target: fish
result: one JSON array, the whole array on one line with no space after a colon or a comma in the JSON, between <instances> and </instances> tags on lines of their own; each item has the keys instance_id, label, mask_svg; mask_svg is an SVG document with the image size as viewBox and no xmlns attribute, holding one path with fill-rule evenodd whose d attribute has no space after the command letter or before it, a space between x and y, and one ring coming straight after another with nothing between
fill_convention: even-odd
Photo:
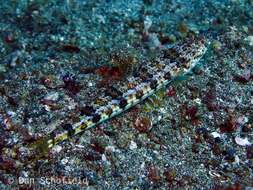
<instances>
[{"instance_id":1,"label":"fish","mask_svg":"<svg viewBox=\"0 0 253 190\"><path fill-rule=\"evenodd\" d=\"M56 145L72 137L98 125L108 120L117 116L135 106L135 105L140 103L163 88L169 86L177 77L188 74L193 69L207 51L208 41L205 37L193 37L169 47L162 47L158 56L154 61L146 62L142 63L140 69L136 72L134 76L129 76L125 85L126 86L131 86L124 89L123 92L114 88L110 90L115 92L113 96L107 94L103 98L107 100L102 106L95 103L91 103L85 107L85 112L79 117L79 121L75 123L63 123L60 128L53 131L46 137L35 142L31 147L37 150L37 154L45 152L51 149Z\"/></svg>"}]
</instances>

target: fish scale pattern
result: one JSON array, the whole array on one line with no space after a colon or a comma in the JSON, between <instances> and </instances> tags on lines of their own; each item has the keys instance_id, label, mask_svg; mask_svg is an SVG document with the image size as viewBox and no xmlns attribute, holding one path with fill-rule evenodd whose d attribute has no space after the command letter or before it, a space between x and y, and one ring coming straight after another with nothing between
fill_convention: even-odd
<instances>
[{"instance_id":1,"label":"fish scale pattern","mask_svg":"<svg viewBox=\"0 0 253 190\"><path fill-rule=\"evenodd\" d=\"M46 137L42 143L49 149L55 145L82 132L118 115L141 102L162 88L170 84L174 78L188 73L192 69L205 53L207 49L207 41L203 38L191 38L182 43L174 45L173 47L167 48L163 48L160 55L155 62L146 63L142 65L142 69L138 72L136 76L130 76L127 81L130 81L135 86L126 84L126 86L131 86L131 88L123 88L126 89L123 93L117 89L110 89L114 95L110 97L110 93L105 93L103 98L107 100L102 107L93 102L85 109L89 111L85 111L80 117L79 122L73 124L69 123L64 123L47 137Z\"/></svg>"}]
</instances>

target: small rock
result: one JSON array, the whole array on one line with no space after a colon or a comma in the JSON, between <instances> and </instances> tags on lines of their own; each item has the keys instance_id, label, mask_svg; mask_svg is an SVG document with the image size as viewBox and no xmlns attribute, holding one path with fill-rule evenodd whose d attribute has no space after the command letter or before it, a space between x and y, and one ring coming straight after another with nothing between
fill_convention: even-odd
<instances>
[{"instance_id":1,"label":"small rock","mask_svg":"<svg viewBox=\"0 0 253 190\"><path fill-rule=\"evenodd\" d=\"M80 92L80 91L82 87L78 81L76 81L75 77L69 73L66 73L63 77L62 79L64 83L64 84L63 88L67 90L72 94L75 95Z\"/></svg>"},{"instance_id":2,"label":"small rock","mask_svg":"<svg viewBox=\"0 0 253 190\"><path fill-rule=\"evenodd\" d=\"M117 139L117 143L116 141L118 147L124 149L124 148L128 148L131 140L132 139L131 135L130 135L127 133L124 134L123 135L122 133L121 138Z\"/></svg>"},{"instance_id":3,"label":"small rock","mask_svg":"<svg viewBox=\"0 0 253 190\"><path fill-rule=\"evenodd\" d=\"M153 183L158 183L161 179L161 175L160 177L159 170L154 166L152 166L148 168L148 179Z\"/></svg>"},{"instance_id":4,"label":"small rock","mask_svg":"<svg viewBox=\"0 0 253 190\"><path fill-rule=\"evenodd\" d=\"M215 40L212 44L212 48L216 51L221 50L222 45L221 42L220 42L217 40Z\"/></svg>"},{"instance_id":5,"label":"small rock","mask_svg":"<svg viewBox=\"0 0 253 190\"><path fill-rule=\"evenodd\" d=\"M57 145L53 147L52 150L53 153L59 153L62 149L62 147L58 145Z\"/></svg>"},{"instance_id":6,"label":"small rock","mask_svg":"<svg viewBox=\"0 0 253 190\"><path fill-rule=\"evenodd\" d=\"M142 118L137 118L134 124L134 128L136 129L141 133L146 133L151 129L152 125L152 123L150 119L146 117L140 117Z\"/></svg>"},{"instance_id":7,"label":"small rock","mask_svg":"<svg viewBox=\"0 0 253 190\"><path fill-rule=\"evenodd\" d=\"M106 146L101 140L97 139L91 139L91 148L95 151L101 154L103 154L105 150L105 146Z\"/></svg>"},{"instance_id":8,"label":"small rock","mask_svg":"<svg viewBox=\"0 0 253 190\"><path fill-rule=\"evenodd\" d=\"M130 150L133 150L137 148L137 144L133 141L131 141L129 146Z\"/></svg>"},{"instance_id":9,"label":"small rock","mask_svg":"<svg viewBox=\"0 0 253 190\"><path fill-rule=\"evenodd\" d=\"M247 44L251 46L253 46L253 36L249 36L244 39Z\"/></svg>"},{"instance_id":10,"label":"small rock","mask_svg":"<svg viewBox=\"0 0 253 190\"><path fill-rule=\"evenodd\" d=\"M104 148L106 149L105 150L108 152L115 152L116 150L114 146L108 146Z\"/></svg>"},{"instance_id":11,"label":"small rock","mask_svg":"<svg viewBox=\"0 0 253 190\"><path fill-rule=\"evenodd\" d=\"M244 139L239 137L235 137L235 141L238 145L243 146L251 145L251 144L248 140L248 138L244 138Z\"/></svg>"},{"instance_id":12,"label":"small rock","mask_svg":"<svg viewBox=\"0 0 253 190\"><path fill-rule=\"evenodd\" d=\"M61 160L61 162L64 166L65 165L68 163L68 159L66 158L65 158Z\"/></svg>"},{"instance_id":13,"label":"small rock","mask_svg":"<svg viewBox=\"0 0 253 190\"><path fill-rule=\"evenodd\" d=\"M71 172L71 167L70 166L66 166L64 169L69 172L70 170Z\"/></svg>"},{"instance_id":14,"label":"small rock","mask_svg":"<svg viewBox=\"0 0 253 190\"><path fill-rule=\"evenodd\" d=\"M107 161L107 159L105 155L106 154L102 154L102 161Z\"/></svg>"},{"instance_id":15,"label":"small rock","mask_svg":"<svg viewBox=\"0 0 253 190\"><path fill-rule=\"evenodd\" d=\"M215 138L221 138L221 135L220 134L216 132L212 132L211 135Z\"/></svg>"},{"instance_id":16,"label":"small rock","mask_svg":"<svg viewBox=\"0 0 253 190\"><path fill-rule=\"evenodd\" d=\"M245 84L251 80L251 71L249 69L245 69L243 73L241 74L243 75L235 75L234 77L234 81L244 84Z\"/></svg>"},{"instance_id":17,"label":"small rock","mask_svg":"<svg viewBox=\"0 0 253 190\"><path fill-rule=\"evenodd\" d=\"M180 22L182 23L179 23L178 27L178 31L179 31L181 35L185 36L189 31L187 24L184 22Z\"/></svg>"},{"instance_id":18,"label":"small rock","mask_svg":"<svg viewBox=\"0 0 253 190\"><path fill-rule=\"evenodd\" d=\"M134 180L134 176L130 175L127 177L128 181L133 181Z\"/></svg>"},{"instance_id":19,"label":"small rock","mask_svg":"<svg viewBox=\"0 0 253 190\"><path fill-rule=\"evenodd\" d=\"M92 87L93 85L92 81L91 83L90 81L88 84L88 87Z\"/></svg>"},{"instance_id":20,"label":"small rock","mask_svg":"<svg viewBox=\"0 0 253 190\"><path fill-rule=\"evenodd\" d=\"M161 42L160 42L157 34L153 33L149 34L148 38L149 42L150 43L148 43L150 48L153 49L157 48L161 46Z\"/></svg>"},{"instance_id":21,"label":"small rock","mask_svg":"<svg viewBox=\"0 0 253 190\"><path fill-rule=\"evenodd\" d=\"M228 148L225 152L225 159L228 161L234 162L235 160L235 153L236 153L235 149L231 148Z\"/></svg>"},{"instance_id":22,"label":"small rock","mask_svg":"<svg viewBox=\"0 0 253 190\"><path fill-rule=\"evenodd\" d=\"M148 31L150 28L152 24L152 19L151 21L150 17L146 17L144 21L144 31L147 32L148 32Z\"/></svg>"},{"instance_id":23,"label":"small rock","mask_svg":"<svg viewBox=\"0 0 253 190\"><path fill-rule=\"evenodd\" d=\"M218 127L220 127L220 131L223 133L227 133L235 131L237 127L236 124L235 118L231 117L228 117L230 118L226 118L228 119Z\"/></svg>"},{"instance_id":24,"label":"small rock","mask_svg":"<svg viewBox=\"0 0 253 190\"><path fill-rule=\"evenodd\" d=\"M54 93L47 94L44 99L46 100L57 101L59 98L59 93L57 92L52 92Z\"/></svg>"},{"instance_id":25,"label":"small rock","mask_svg":"<svg viewBox=\"0 0 253 190\"><path fill-rule=\"evenodd\" d=\"M169 86L168 90L166 92L167 96L172 97L176 95L176 91L174 87L173 86Z\"/></svg>"},{"instance_id":26,"label":"small rock","mask_svg":"<svg viewBox=\"0 0 253 190\"><path fill-rule=\"evenodd\" d=\"M243 125L248 122L248 118L244 116L240 116L239 118L238 116L237 122L238 124Z\"/></svg>"},{"instance_id":27,"label":"small rock","mask_svg":"<svg viewBox=\"0 0 253 190\"><path fill-rule=\"evenodd\" d=\"M164 177L165 175L166 181L169 183L167 184L172 184L175 179L177 174L176 175L176 170L175 170L171 168L166 168L164 172Z\"/></svg>"},{"instance_id":28,"label":"small rock","mask_svg":"<svg viewBox=\"0 0 253 190\"><path fill-rule=\"evenodd\" d=\"M0 65L0 73L5 73L7 70L5 65L1 64Z\"/></svg>"},{"instance_id":29,"label":"small rock","mask_svg":"<svg viewBox=\"0 0 253 190\"><path fill-rule=\"evenodd\" d=\"M252 129L252 125L250 124L246 124L242 127L241 131L246 133L251 131Z\"/></svg>"},{"instance_id":30,"label":"small rock","mask_svg":"<svg viewBox=\"0 0 253 190\"><path fill-rule=\"evenodd\" d=\"M84 153L84 156L85 160L92 161L97 161L102 159L102 156L98 153L97 153L94 151L88 151Z\"/></svg>"}]
</instances>

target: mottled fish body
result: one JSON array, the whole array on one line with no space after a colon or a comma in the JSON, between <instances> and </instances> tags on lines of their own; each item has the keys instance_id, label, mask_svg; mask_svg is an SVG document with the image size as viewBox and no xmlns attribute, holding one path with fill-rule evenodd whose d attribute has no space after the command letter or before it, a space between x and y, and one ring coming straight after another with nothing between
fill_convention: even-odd
<instances>
[{"instance_id":1,"label":"mottled fish body","mask_svg":"<svg viewBox=\"0 0 253 190\"><path fill-rule=\"evenodd\" d=\"M174 46L170 48L162 48L160 57L154 62L146 63L142 65L145 71L140 70L136 77L130 77L128 81L135 85L121 93L120 97L114 98L109 97L104 106L99 106L91 111L92 113L80 117L80 121L73 124L68 123L62 125L62 129L57 129L51 133L48 137L43 140L39 146L43 146L49 149L55 145L75 135L80 133L118 115L139 103L156 92L160 89L166 86L176 77L186 74L192 69L205 53L207 49L206 46L206 40L197 38L199 39L190 39L183 43Z\"/></svg>"}]
</instances>

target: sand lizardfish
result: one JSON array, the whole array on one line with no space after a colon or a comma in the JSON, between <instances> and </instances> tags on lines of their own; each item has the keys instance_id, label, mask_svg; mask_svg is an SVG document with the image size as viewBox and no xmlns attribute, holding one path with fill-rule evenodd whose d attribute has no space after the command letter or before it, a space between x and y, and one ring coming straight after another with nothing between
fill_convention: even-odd
<instances>
[{"instance_id":1,"label":"sand lizardfish","mask_svg":"<svg viewBox=\"0 0 253 190\"><path fill-rule=\"evenodd\" d=\"M128 81L135 85L128 85L126 82L126 86L131 86L131 88L125 88L125 91L113 93L119 96L118 97L107 95L107 102L102 106L91 106L96 104L92 103L85 109L88 110L85 114L81 116L79 122L75 123L69 123L63 124L61 129L51 132L50 135L39 142L34 147L39 149L42 147L47 150L51 148L55 145L85 130L93 127L101 123L118 115L141 102L162 88L169 85L176 77L187 74L192 69L205 53L207 49L206 47L207 43L204 38L191 38L182 43L178 43L172 47L162 48L159 56L156 60L149 63L143 63L139 72L133 76L129 77L127 81ZM117 88L112 90L117 91Z\"/></svg>"}]
</instances>

